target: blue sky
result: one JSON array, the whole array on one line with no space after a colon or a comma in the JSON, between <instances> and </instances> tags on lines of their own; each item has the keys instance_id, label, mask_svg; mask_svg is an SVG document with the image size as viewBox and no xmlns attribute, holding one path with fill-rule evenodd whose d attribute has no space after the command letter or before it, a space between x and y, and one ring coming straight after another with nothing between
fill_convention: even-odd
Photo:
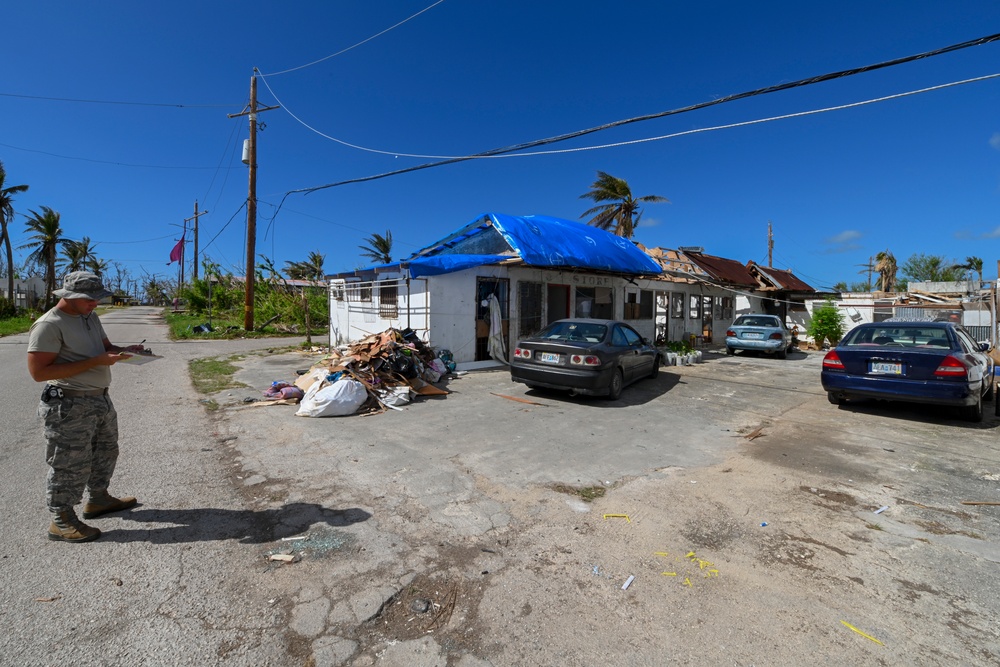
<instances>
[{"instance_id":1,"label":"blue sky","mask_svg":"<svg viewBox=\"0 0 1000 667\"><path fill-rule=\"evenodd\" d=\"M487 212L579 218L591 202L580 199L600 169L627 180L635 195L661 194L672 202L648 206L634 238L649 246L699 246L714 255L766 263L768 220L774 229L774 262L818 287L863 280L863 267L875 253L888 248L901 264L914 253L983 258L986 278L995 278L1000 242L1000 78L845 109L600 149L595 147L845 105L1000 73L1000 41L860 75L621 127L547 147L571 152L470 161L302 195L286 192L433 162L400 154L464 155L707 101L740 92L911 55L1000 32L1000 5L994 2L706 2L702 3L492 0L273 3L249 2L97 3L20 3L4 8L4 38L0 43L0 158L7 169L7 185L31 185L14 203L19 214L47 206L59 212L68 238L91 237L101 258L125 265L135 275L177 276L167 257L198 200L201 253L238 275L245 265L247 170L240 160L248 120L226 116L244 110L255 66L260 105L282 105L260 115L257 250L281 266L318 250L329 273L368 265L357 248L370 233L392 230L395 257L403 257ZM15 245L23 244L23 216L12 227Z\"/></svg>"}]
</instances>

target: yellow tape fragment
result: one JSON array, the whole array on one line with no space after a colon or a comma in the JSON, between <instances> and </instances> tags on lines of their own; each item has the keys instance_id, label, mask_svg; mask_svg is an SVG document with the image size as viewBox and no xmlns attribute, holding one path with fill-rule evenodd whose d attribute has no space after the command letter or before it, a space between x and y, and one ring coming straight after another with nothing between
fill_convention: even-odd
<instances>
[{"instance_id":1,"label":"yellow tape fragment","mask_svg":"<svg viewBox=\"0 0 1000 667\"><path fill-rule=\"evenodd\" d=\"M669 552L654 552L654 555L659 556L668 556L670 555Z\"/></svg>"},{"instance_id":2,"label":"yellow tape fragment","mask_svg":"<svg viewBox=\"0 0 1000 667\"><path fill-rule=\"evenodd\" d=\"M695 556L695 552L694 551L690 551L685 557L687 558L691 558Z\"/></svg>"},{"instance_id":3,"label":"yellow tape fragment","mask_svg":"<svg viewBox=\"0 0 1000 667\"><path fill-rule=\"evenodd\" d=\"M677 576L677 573L675 572L662 572L661 575L666 576L673 576L673 577Z\"/></svg>"},{"instance_id":4,"label":"yellow tape fragment","mask_svg":"<svg viewBox=\"0 0 1000 667\"><path fill-rule=\"evenodd\" d=\"M691 587L693 587L693 585L688 577L685 577L684 581L684 585Z\"/></svg>"},{"instance_id":5,"label":"yellow tape fragment","mask_svg":"<svg viewBox=\"0 0 1000 667\"><path fill-rule=\"evenodd\" d=\"M885 646L882 642L872 636L865 633L844 620L839 621L845 626L860 635L880 645Z\"/></svg>"},{"instance_id":6,"label":"yellow tape fragment","mask_svg":"<svg viewBox=\"0 0 1000 667\"><path fill-rule=\"evenodd\" d=\"M603 514L603 519L614 518L624 518L629 523L631 522L629 516L626 514Z\"/></svg>"}]
</instances>

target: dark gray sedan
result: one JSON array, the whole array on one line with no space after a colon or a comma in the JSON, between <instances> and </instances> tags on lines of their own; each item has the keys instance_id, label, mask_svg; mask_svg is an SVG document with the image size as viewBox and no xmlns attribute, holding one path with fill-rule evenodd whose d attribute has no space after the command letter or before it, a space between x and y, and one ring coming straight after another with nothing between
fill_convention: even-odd
<instances>
[{"instance_id":1,"label":"dark gray sedan","mask_svg":"<svg viewBox=\"0 0 1000 667\"><path fill-rule=\"evenodd\" d=\"M618 398L623 388L632 382L645 377L656 378L660 364L660 355L654 346L626 323L612 320L582 319L564 319L551 323L536 335L518 342L511 356L511 379L529 386L566 390L576 394L605 395L613 400Z\"/></svg>"}]
</instances>

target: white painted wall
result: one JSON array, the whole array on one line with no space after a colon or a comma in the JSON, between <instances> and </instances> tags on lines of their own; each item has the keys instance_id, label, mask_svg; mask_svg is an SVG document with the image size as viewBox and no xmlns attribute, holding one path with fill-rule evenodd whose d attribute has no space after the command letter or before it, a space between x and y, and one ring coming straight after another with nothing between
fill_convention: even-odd
<instances>
[{"instance_id":1,"label":"white painted wall","mask_svg":"<svg viewBox=\"0 0 1000 667\"><path fill-rule=\"evenodd\" d=\"M405 281L399 281L397 295L397 318L385 318L379 315L379 295L378 282L364 281L360 282L335 279L330 281L330 345L336 346L358 341L373 333L379 333L389 328L403 329L412 328L425 340L428 329L428 289L426 279L411 279L408 286ZM349 300L349 291L354 286L366 286L372 289L372 301L358 302ZM382 277L383 280L398 279L398 273Z\"/></svg>"}]
</instances>

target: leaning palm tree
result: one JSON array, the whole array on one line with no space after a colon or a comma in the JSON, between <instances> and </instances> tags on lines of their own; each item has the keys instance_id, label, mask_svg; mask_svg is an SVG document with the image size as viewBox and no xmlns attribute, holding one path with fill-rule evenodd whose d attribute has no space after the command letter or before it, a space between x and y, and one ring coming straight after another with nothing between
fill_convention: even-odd
<instances>
[{"instance_id":1,"label":"leaning palm tree","mask_svg":"<svg viewBox=\"0 0 1000 667\"><path fill-rule=\"evenodd\" d=\"M591 186L591 190L579 197L583 199L591 199L599 205L584 212L580 217L583 218L593 214L588 224L626 238L631 238L642 216L640 203L669 203L669 199L656 195L649 195L637 198L633 197L630 187L624 179L617 178L602 171L597 171L597 179Z\"/></svg>"},{"instance_id":2,"label":"leaning palm tree","mask_svg":"<svg viewBox=\"0 0 1000 667\"><path fill-rule=\"evenodd\" d=\"M325 261L325 256L317 252L310 252L307 260L300 262L287 261L285 271L290 279L318 281L322 280L324 275L323 265Z\"/></svg>"},{"instance_id":3,"label":"leaning palm tree","mask_svg":"<svg viewBox=\"0 0 1000 667\"><path fill-rule=\"evenodd\" d=\"M25 192L29 189L29 185L20 185L5 187L6 172L1 160L0 162L0 234L6 255L7 277L7 294L13 303L14 289L14 271L12 247L8 227L14 216L13 201L14 195Z\"/></svg>"},{"instance_id":4,"label":"leaning palm tree","mask_svg":"<svg viewBox=\"0 0 1000 667\"><path fill-rule=\"evenodd\" d=\"M42 206L40 214L30 210L31 215L26 224L26 230L30 233L29 237L32 241L19 247L19 249L32 249L32 253L28 256L27 261L44 267L47 292L45 302L46 308L51 306L52 293L56 288L56 261L59 248L64 246L66 241L63 237L63 232L60 222L60 214L48 207Z\"/></svg>"},{"instance_id":5,"label":"leaning palm tree","mask_svg":"<svg viewBox=\"0 0 1000 667\"><path fill-rule=\"evenodd\" d=\"M391 231L387 230L385 236L375 233L365 239L366 245L358 246L362 251L361 256L370 258L374 262L380 264L388 264L392 262L391 255L393 241Z\"/></svg>"},{"instance_id":6,"label":"leaning palm tree","mask_svg":"<svg viewBox=\"0 0 1000 667\"><path fill-rule=\"evenodd\" d=\"M893 254L888 249L877 254L875 258L874 270L879 274L879 289L884 292L892 292L896 286L897 263Z\"/></svg>"}]
</instances>

